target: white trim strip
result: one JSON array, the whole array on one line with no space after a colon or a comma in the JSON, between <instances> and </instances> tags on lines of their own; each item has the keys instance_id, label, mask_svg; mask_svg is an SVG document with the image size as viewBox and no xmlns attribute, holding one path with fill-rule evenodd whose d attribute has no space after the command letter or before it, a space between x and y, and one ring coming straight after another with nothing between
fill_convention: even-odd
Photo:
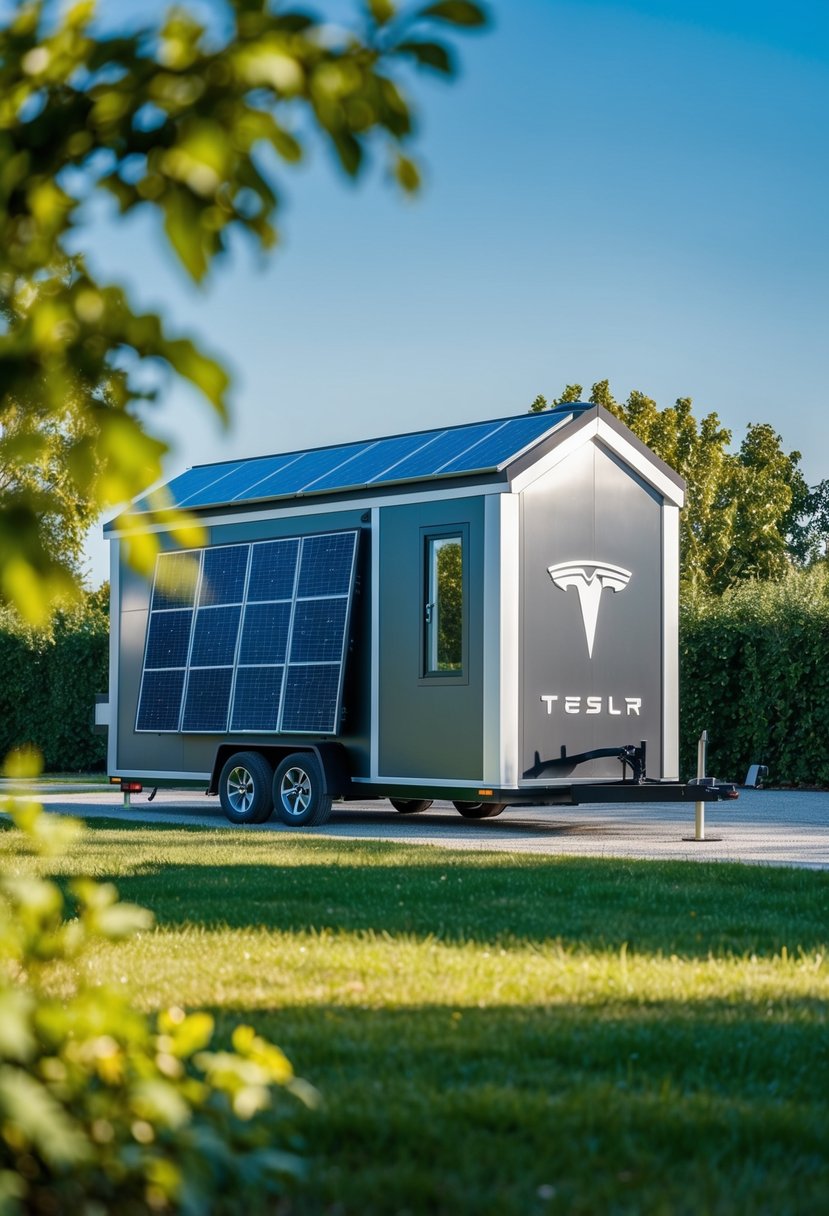
<instances>
[{"instance_id":1,"label":"white trim strip","mask_svg":"<svg viewBox=\"0 0 829 1216\"><path fill-rule=\"evenodd\" d=\"M108 771L108 775L125 779L137 779L149 781L157 780L166 782L170 780L185 780L197 782L209 782L212 773L206 772L193 772L166 770L147 770L121 767ZM113 792L119 792L113 787Z\"/></svg>"},{"instance_id":2,"label":"white trim strip","mask_svg":"<svg viewBox=\"0 0 829 1216\"><path fill-rule=\"evenodd\" d=\"M370 651L371 673L370 696L370 762L369 769L372 781L378 779L379 767L379 695L380 677L379 673L380 637L380 509L376 506L371 509L371 595L370 618Z\"/></svg>"},{"instance_id":3,"label":"white trim strip","mask_svg":"<svg viewBox=\"0 0 829 1216\"><path fill-rule=\"evenodd\" d=\"M679 550L679 508L665 503L662 513L662 584L663 591L662 620L663 645L662 666L663 679L662 768L660 775L664 780L679 780L679 638L678 634L680 557Z\"/></svg>"},{"instance_id":4,"label":"white trim strip","mask_svg":"<svg viewBox=\"0 0 829 1216\"><path fill-rule=\"evenodd\" d=\"M119 721L119 682L121 615L121 543L116 539L110 552L110 628L109 651L109 686L108 691L110 711L110 721L107 740L107 771L111 772L117 766L117 752ZM149 621L149 610L146 615Z\"/></svg>"},{"instance_id":5,"label":"white trim strip","mask_svg":"<svg viewBox=\"0 0 829 1216\"><path fill-rule=\"evenodd\" d=\"M519 730L519 714L520 666L522 659L520 620L521 589L520 584L522 564L521 501L517 495L500 497L501 510L500 660L500 786L514 786L518 784L520 747Z\"/></svg>"},{"instance_id":6,"label":"white trim strip","mask_svg":"<svg viewBox=\"0 0 829 1216\"><path fill-rule=\"evenodd\" d=\"M499 508L504 496L490 495L485 499L484 510L483 630L483 778L490 785L500 782L501 728L501 664L500 659L501 625L501 565L502 553L501 530L502 515Z\"/></svg>"}]
</instances>

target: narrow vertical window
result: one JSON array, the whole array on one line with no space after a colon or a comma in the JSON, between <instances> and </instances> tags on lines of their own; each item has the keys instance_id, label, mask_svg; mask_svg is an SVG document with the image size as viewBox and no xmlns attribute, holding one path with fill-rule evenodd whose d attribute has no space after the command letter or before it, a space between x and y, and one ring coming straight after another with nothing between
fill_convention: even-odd
<instances>
[{"instance_id":1,"label":"narrow vertical window","mask_svg":"<svg viewBox=\"0 0 829 1216\"><path fill-rule=\"evenodd\" d=\"M464 580L463 559L463 538L461 534L426 536L426 594L424 638L425 642L424 671L426 675L459 675L463 673L463 618L464 614L463 591Z\"/></svg>"}]
</instances>

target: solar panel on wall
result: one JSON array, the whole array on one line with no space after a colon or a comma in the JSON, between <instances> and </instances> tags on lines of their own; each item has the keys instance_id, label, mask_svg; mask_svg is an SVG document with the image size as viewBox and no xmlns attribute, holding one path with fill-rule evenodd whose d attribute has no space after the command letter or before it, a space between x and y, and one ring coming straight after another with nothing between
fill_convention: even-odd
<instances>
[{"instance_id":1,"label":"solar panel on wall","mask_svg":"<svg viewBox=\"0 0 829 1216\"><path fill-rule=\"evenodd\" d=\"M156 566L135 730L142 732L222 733L226 731L336 733L341 708L343 671L356 563L357 531L346 531L161 555Z\"/></svg>"}]
</instances>

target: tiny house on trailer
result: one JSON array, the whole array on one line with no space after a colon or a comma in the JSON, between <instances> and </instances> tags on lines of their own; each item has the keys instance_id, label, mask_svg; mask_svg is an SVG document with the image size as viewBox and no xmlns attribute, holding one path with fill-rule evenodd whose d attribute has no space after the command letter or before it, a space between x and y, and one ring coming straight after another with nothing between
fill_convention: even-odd
<instances>
[{"instance_id":1,"label":"tiny house on trailer","mask_svg":"<svg viewBox=\"0 0 829 1216\"><path fill-rule=\"evenodd\" d=\"M389 798L401 813L424 810L433 798L450 799L465 818L489 818L511 805L716 798L719 791L678 782L678 532L683 480L602 407L570 403L546 412L192 468L167 484L168 500L199 518L205 537L200 549L178 548L148 496L105 527L112 544L109 773L125 782L207 786L232 822L262 822L273 812L295 826L324 823L334 799ZM121 537L136 526L156 533L161 547L152 580L136 574L123 559Z\"/></svg>"}]
</instances>

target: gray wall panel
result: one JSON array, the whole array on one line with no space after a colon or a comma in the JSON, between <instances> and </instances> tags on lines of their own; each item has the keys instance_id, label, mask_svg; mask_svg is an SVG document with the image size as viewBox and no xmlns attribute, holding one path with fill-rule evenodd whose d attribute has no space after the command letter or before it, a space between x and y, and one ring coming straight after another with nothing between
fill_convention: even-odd
<instances>
[{"instance_id":1,"label":"gray wall panel","mask_svg":"<svg viewBox=\"0 0 829 1216\"><path fill-rule=\"evenodd\" d=\"M570 754L647 740L649 776L662 775L662 678L661 499L630 469L595 441L581 448L523 492L522 517L522 770L527 779L619 778L622 768L615 759L589 761L576 767L552 765L542 773L535 769L536 752L542 761L559 759L563 745ZM602 564L630 572L629 582L617 591L607 584L618 576L601 573ZM598 601L591 657L585 622ZM573 571L556 576L570 587L556 586L547 567L572 565Z\"/></svg>"},{"instance_id":2,"label":"gray wall panel","mask_svg":"<svg viewBox=\"0 0 829 1216\"><path fill-rule=\"evenodd\" d=\"M380 509L380 607L379 776L481 781L483 763L483 554L484 498L469 498ZM468 535L467 574L467 668L463 680L447 678L422 679L422 624L424 612L423 567L423 528L466 527Z\"/></svg>"}]
</instances>

